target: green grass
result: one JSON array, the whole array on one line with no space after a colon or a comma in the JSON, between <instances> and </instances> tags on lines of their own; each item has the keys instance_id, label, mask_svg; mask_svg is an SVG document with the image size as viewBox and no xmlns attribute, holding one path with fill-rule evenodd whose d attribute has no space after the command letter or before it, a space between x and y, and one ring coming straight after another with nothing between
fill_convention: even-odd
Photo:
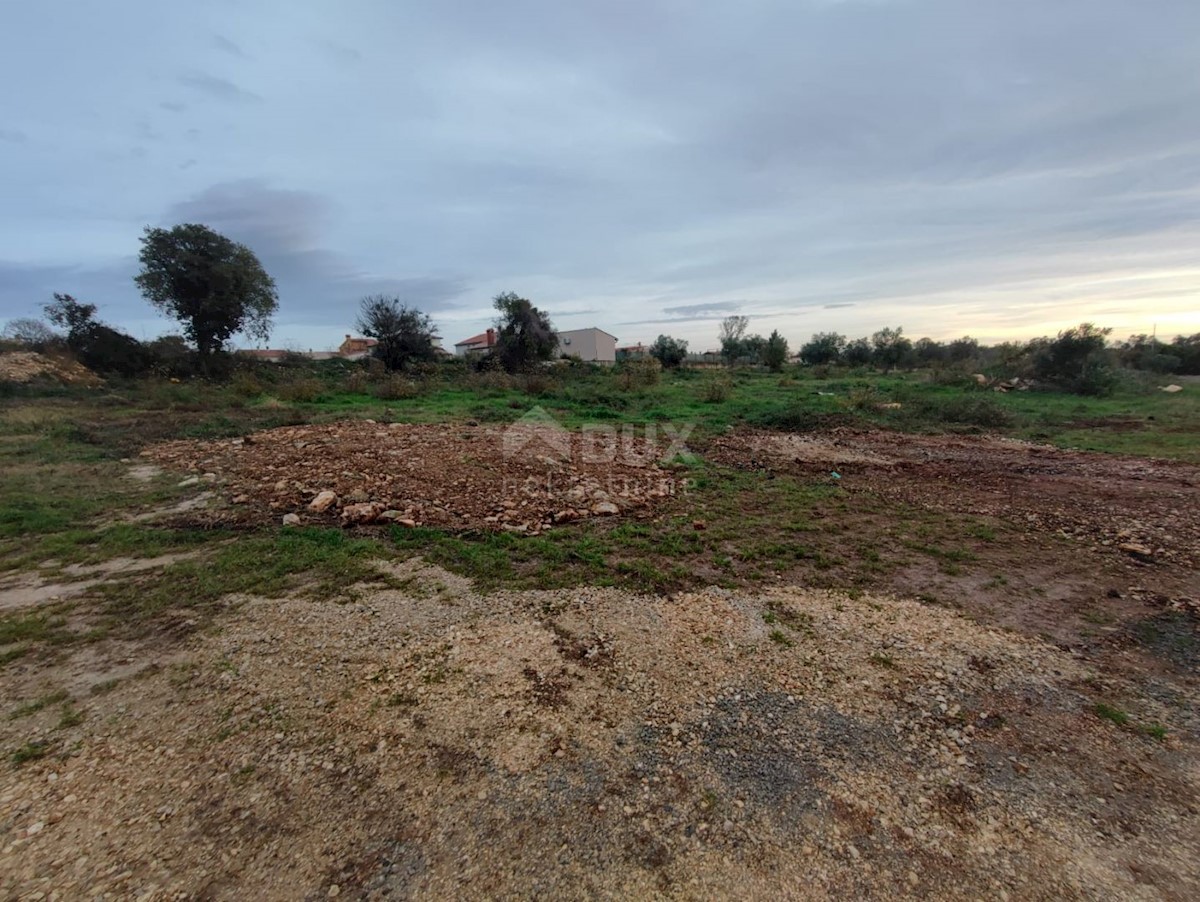
<instances>
[{"instance_id":1,"label":"green grass","mask_svg":"<svg viewBox=\"0 0 1200 902\"><path fill-rule=\"evenodd\" d=\"M8 720L16 720L33 714L49 706L69 700L69 695L66 690L61 689L20 705L8 714Z\"/></svg>"},{"instance_id":2,"label":"green grass","mask_svg":"<svg viewBox=\"0 0 1200 902\"><path fill-rule=\"evenodd\" d=\"M318 599L339 596L353 583L383 579L373 562L386 555L386 548L375 539L354 537L339 529L308 527L265 530L251 534L217 534L215 548L202 557L175 562L158 570L106 583L98 588L103 610L113 625L142 623L169 609L190 609L202 613L211 611L217 603L228 595L245 594L276 597L292 591Z\"/></svg>"},{"instance_id":3,"label":"green grass","mask_svg":"<svg viewBox=\"0 0 1200 902\"><path fill-rule=\"evenodd\" d=\"M1158 741L1164 741L1168 735L1168 729L1161 724L1153 722L1135 723L1134 718L1127 712L1119 708L1103 703L1098 703L1093 707L1093 712L1096 716L1113 724L1123 729L1128 729L1136 733L1149 737Z\"/></svg>"},{"instance_id":4,"label":"green grass","mask_svg":"<svg viewBox=\"0 0 1200 902\"><path fill-rule=\"evenodd\" d=\"M1142 725L1139 728L1141 732L1159 741L1164 741L1168 735L1168 731L1166 727L1160 724L1154 723Z\"/></svg>"},{"instance_id":5,"label":"green grass","mask_svg":"<svg viewBox=\"0 0 1200 902\"><path fill-rule=\"evenodd\" d=\"M26 743L10 754L10 760L14 766L20 766L30 761L38 760L46 755L50 749L50 742L42 740L33 740Z\"/></svg>"},{"instance_id":6,"label":"green grass","mask_svg":"<svg viewBox=\"0 0 1200 902\"><path fill-rule=\"evenodd\" d=\"M0 647L17 643L54 643L66 640L71 635L64 618L52 614L44 610L37 611L16 611L0 616Z\"/></svg>"}]
</instances>

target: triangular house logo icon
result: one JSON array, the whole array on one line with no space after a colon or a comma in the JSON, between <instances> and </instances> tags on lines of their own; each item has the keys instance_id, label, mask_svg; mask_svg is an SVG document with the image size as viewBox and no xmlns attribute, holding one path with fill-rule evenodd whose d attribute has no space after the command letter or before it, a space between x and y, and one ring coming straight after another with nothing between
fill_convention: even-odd
<instances>
[{"instance_id":1,"label":"triangular house logo icon","mask_svg":"<svg viewBox=\"0 0 1200 902\"><path fill-rule=\"evenodd\" d=\"M502 441L503 454L507 457L516 455L529 456L549 456L565 460L571 457L570 433L540 406L535 406L505 429Z\"/></svg>"}]
</instances>

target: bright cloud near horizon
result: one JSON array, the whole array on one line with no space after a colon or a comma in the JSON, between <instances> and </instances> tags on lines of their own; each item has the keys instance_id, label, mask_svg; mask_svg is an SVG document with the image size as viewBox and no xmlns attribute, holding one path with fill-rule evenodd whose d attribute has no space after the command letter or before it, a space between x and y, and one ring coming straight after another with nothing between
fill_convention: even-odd
<instances>
[{"instance_id":1,"label":"bright cloud near horizon","mask_svg":"<svg viewBox=\"0 0 1200 902\"><path fill-rule=\"evenodd\" d=\"M1193 0L748 0L742 3L607 0L425 3L227 0L185 5L144 0L40 2L0 6L0 320L37 314L55 290L98 304L102 319L146 338L172 330L140 297L132 281L142 228L200 221L250 246L278 282L281 300L272 346L335 347L367 293L392 292L432 314L447 345L487 327L494 294L513 289L549 311L559 329L598 325L628 344L674 334L700 350L715 345L717 322L732 313L748 315L755 333L778 329L796 346L818 330L864 335L890 324L911 334L996 340L1049 334L1088 319L1126 334L1200 332L1200 4Z\"/></svg>"}]
</instances>

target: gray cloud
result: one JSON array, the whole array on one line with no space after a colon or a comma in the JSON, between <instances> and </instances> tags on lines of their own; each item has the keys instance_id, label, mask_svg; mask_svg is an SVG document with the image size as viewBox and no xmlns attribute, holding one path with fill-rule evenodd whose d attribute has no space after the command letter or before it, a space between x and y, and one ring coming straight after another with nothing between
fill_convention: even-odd
<instances>
[{"instance_id":1,"label":"gray cloud","mask_svg":"<svg viewBox=\"0 0 1200 902\"><path fill-rule=\"evenodd\" d=\"M362 61L362 54L357 50L332 40L325 39L319 41L318 45L333 61L344 66L356 64Z\"/></svg>"},{"instance_id":2,"label":"gray cloud","mask_svg":"<svg viewBox=\"0 0 1200 902\"><path fill-rule=\"evenodd\" d=\"M743 307L741 302L711 302L705 303L664 307L662 312L665 314L687 318L722 316L735 313Z\"/></svg>"},{"instance_id":3,"label":"gray cloud","mask_svg":"<svg viewBox=\"0 0 1200 902\"><path fill-rule=\"evenodd\" d=\"M205 224L251 248L277 282L281 298L280 323L320 325L351 322L361 296L373 293L392 293L431 312L446 309L466 290L466 282L459 276L404 275L371 272L349 258L324 246L324 236L335 211L332 201L313 192L275 189L262 180L243 180L212 185L191 198L170 206L163 225L193 222Z\"/></svg>"},{"instance_id":4,"label":"gray cloud","mask_svg":"<svg viewBox=\"0 0 1200 902\"><path fill-rule=\"evenodd\" d=\"M234 103L257 103L262 101L261 97L253 92L244 89L227 79L203 73L191 73L182 75L177 78L178 83L219 100Z\"/></svg>"},{"instance_id":5,"label":"gray cloud","mask_svg":"<svg viewBox=\"0 0 1200 902\"><path fill-rule=\"evenodd\" d=\"M223 35L219 34L214 34L212 40L213 45L221 51L239 59L247 59L249 58L242 48L235 42Z\"/></svg>"},{"instance_id":6,"label":"gray cloud","mask_svg":"<svg viewBox=\"0 0 1200 902\"><path fill-rule=\"evenodd\" d=\"M37 143L0 142L1 245L10 258L82 275L130 257L143 223L202 219L253 246L284 289L281 322L344 322L361 291L407 291L467 335L489 322L491 295L511 287L561 317L594 316L598 324L659 324L699 345L714 340L714 320L732 312L770 320L795 341L812 330L860 333L901 320L910 334L968 329L981 337L1052 330L1101 310L1117 324L1195 323L1200 189L1200 3L1158 0L1150 7L1121 0L1019 0L981 5L952 0L756 0L741 5L524 0L500 6L475 0L428 6L365 0L351 9L319 4L296 22L248 8L214 35L210 18L187 6L161 11L148 0L129 0L120 15L87 9L66 25L37 3L15 13L23 33L53 35L64 62L48 71L22 42L0 57L0 78L26 86L6 107L6 127L38 133ZM187 95L169 99L147 72L181 72ZM151 35L129 27L156 9ZM141 303L127 297L112 302L132 311Z\"/></svg>"}]
</instances>

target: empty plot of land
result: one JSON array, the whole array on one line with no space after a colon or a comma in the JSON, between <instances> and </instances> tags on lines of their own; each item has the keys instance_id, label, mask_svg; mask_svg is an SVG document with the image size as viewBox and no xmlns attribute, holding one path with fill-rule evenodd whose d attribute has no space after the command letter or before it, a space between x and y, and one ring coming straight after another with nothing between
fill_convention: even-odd
<instances>
[{"instance_id":1,"label":"empty plot of land","mask_svg":"<svg viewBox=\"0 0 1200 902\"><path fill-rule=\"evenodd\" d=\"M1146 561L1193 570L1200 564L1200 467L1187 463L1065 450L1027 442L983 436L918 436L882 431L834 430L825 434L803 435L747 431L716 440L709 454L715 461L738 467L760 467L825 477L834 469L841 478L840 484L849 490L866 489L926 508L1023 520L1032 531L1054 531Z\"/></svg>"},{"instance_id":2,"label":"empty plot of land","mask_svg":"<svg viewBox=\"0 0 1200 902\"><path fill-rule=\"evenodd\" d=\"M449 528L506 529L535 533L553 524L597 516L609 516L648 506L674 492L672 476L656 466L661 450L657 445L631 435L568 432L550 425L515 425L503 428L464 424L419 425L346 420L337 424L284 427L237 439L205 442L177 441L154 446L144 453L148 460L183 471L216 474L232 500L247 505L247 513L295 514L304 522L366 523L380 520Z\"/></svg>"}]
</instances>

